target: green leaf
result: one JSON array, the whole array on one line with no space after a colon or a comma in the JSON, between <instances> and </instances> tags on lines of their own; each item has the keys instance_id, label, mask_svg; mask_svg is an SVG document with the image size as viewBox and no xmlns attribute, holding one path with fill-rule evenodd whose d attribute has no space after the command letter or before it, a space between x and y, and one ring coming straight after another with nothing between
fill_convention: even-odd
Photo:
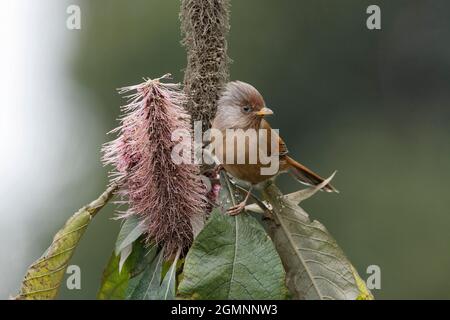
<instances>
[{"instance_id":1,"label":"green leaf","mask_svg":"<svg viewBox=\"0 0 450 320\"><path fill-rule=\"evenodd\" d=\"M82 208L69 219L64 226L55 236L52 243L43 256L32 264L29 268L23 280L20 292L16 299L55 299L62 281L69 262L80 240L91 220L100 209L104 207L111 198L116 188L115 184L108 188L100 197L88 205Z\"/></svg>"},{"instance_id":2,"label":"green leaf","mask_svg":"<svg viewBox=\"0 0 450 320\"><path fill-rule=\"evenodd\" d=\"M122 250L119 255L120 255L119 266L119 273L120 273L124 265L128 258L131 254L132 252L133 244L129 244L128 246L123 249Z\"/></svg>"},{"instance_id":3,"label":"green leaf","mask_svg":"<svg viewBox=\"0 0 450 320\"><path fill-rule=\"evenodd\" d=\"M365 282L361 279L355 268L352 265L353 274L359 290L359 295L357 298L357 300L374 300L374 297L370 291L367 287Z\"/></svg>"},{"instance_id":4,"label":"green leaf","mask_svg":"<svg viewBox=\"0 0 450 320\"><path fill-rule=\"evenodd\" d=\"M180 255L180 251L179 251L176 256L174 260L166 274L161 284L161 286L159 290L159 298L162 300L174 300L176 296L176 277L177 263Z\"/></svg>"},{"instance_id":5,"label":"green leaf","mask_svg":"<svg viewBox=\"0 0 450 320\"><path fill-rule=\"evenodd\" d=\"M146 251L141 241L137 241L132 244L132 252L120 271L119 266L121 257L117 255L113 252L109 261L103 273L101 286L97 295L97 299L102 300L121 300L127 298L127 291L130 285L130 282L133 277L137 277L142 271L142 261L145 260L145 253Z\"/></svg>"},{"instance_id":6,"label":"green leaf","mask_svg":"<svg viewBox=\"0 0 450 320\"><path fill-rule=\"evenodd\" d=\"M121 273L118 272L119 262L120 257L113 253L103 273L102 283L99 291L97 295L97 299L102 300L120 300L124 299L130 276L126 265L126 263Z\"/></svg>"},{"instance_id":7,"label":"green leaf","mask_svg":"<svg viewBox=\"0 0 450 320\"><path fill-rule=\"evenodd\" d=\"M145 232L144 228L137 217L131 216L126 219L122 226L116 241L115 250L115 254L120 257L119 264L119 274L127 259L130 255L132 251L132 244Z\"/></svg>"},{"instance_id":8,"label":"green leaf","mask_svg":"<svg viewBox=\"0 0 450 320\"><path fill-rule=\"evenodd\" d=\"M128 247L144 233L144 229L140 222L138 218L134 216L129 216L123 224L116 241L115 251L116 255L119 255L121 251Z\"/></svg>"},{"instance_id":9,"label":"green leaf","mask_svg":"<svg viewBox=\"0 0 450 320\"><path fill-rule=\"evenodd\" d=\"M196 239L186 258L183 277L178 289L181 296L193 299L284 299L286 295L285 280L285 274L279 257L275 250L271 241L262 227L255 219L246 213L242 213L234 218L221 213L216 210L212 214L206 226Z\"/></svg>"},{"instance_id":10,"label":"green leaf","mask_svg":"<svg viewBox=\"0 0 450 320\"><path fill-rule=\"evenodd\" d=\"M184 267L183 278L178 289L179 294L184 298L197 299L285 299L287 291L285 285L285 273L279 257L270 239L261 225L252 216L245 212L233 217L223 213L217 208L212 214L207 223L195 240L186 258ZM226 204L224 210L228 206L236 203L236 193L226 177L221 192L222 204Z\"/></svg>"},{"instance_id":11,"label":"green leaf","mask_svg":"<svg viewBox=\"0 0 450 320\"><path fill-rule=\"evenodd\" d=\"M162 267L164 263L164 253L162 249L157 255L158 246L154 246L149 253L152 257L151 262L147 264L147 265L141 276L137 279L135 284L133 285L133 289L129 292L127 298L133 300L151 300L158 299L160 290Z\"/></svg>"},{"instance_id":12,"label":"green leaf","mask_svg":"<svg viewBox=\"0 0 450 320\"><path fill-rule=\"evenodd\" d=\"M268 222L269 226L269 231L287 272L287 284L294 299L356 299L361 296L368 297L370 293L362 282L351 264L330 234L320 222L310 220L308 214L297 205L298 202L312 195L314 190L303 193L304 198L290 195L284 197L273 183L267 186L263 192L265 199L272 205L272 214L275 221Z\"/></svg>"},{"instance_id":13,"label":"green leaf","mask_svg":"<svg viewBox=\"0 0 450 320\"><path fill-rule=\"evenodd\" d=\"M120 300L124 299L130 276L128 268L126 263L121 272L118 272L119 267L119 263L120 257L113 253L103 273L102 281L100 289L97 295L97 300Z\"/></svg>"},{"instance_id":14,"label":"green leaf","mask_svg":"<svg viewBox=\"0 0 450 320\"><path fill-rule=\"evenodd\" d=\"M170 265L168 270L164 267L165 263L163 249L158 252L159 248L155 246L151 250L150 255L153 257L146 267L143 273L133 281L130 286L131 287L127 295L128 299L137 300L170 300L175 298L176 288L176 278L177 264L180 253L179 251L174 260ZM164 270L167 270L162 281L161 281Z\"/></svg>"}]
</instances>

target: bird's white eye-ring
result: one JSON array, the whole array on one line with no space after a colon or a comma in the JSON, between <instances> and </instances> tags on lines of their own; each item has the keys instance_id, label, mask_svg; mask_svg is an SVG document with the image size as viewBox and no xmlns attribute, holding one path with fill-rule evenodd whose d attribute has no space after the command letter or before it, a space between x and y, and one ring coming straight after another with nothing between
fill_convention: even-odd
<instances>
[{"instance_id":1,"label":"bird's white eye-ring","mask_svg":"<svg viewBox=\"0 0 450 320\"><path fill-rule=\"evenodd\" d=\"M253 109L249 106L245 106L242 108L243 112L248 113Z\"/></svg>"}]
</instances>

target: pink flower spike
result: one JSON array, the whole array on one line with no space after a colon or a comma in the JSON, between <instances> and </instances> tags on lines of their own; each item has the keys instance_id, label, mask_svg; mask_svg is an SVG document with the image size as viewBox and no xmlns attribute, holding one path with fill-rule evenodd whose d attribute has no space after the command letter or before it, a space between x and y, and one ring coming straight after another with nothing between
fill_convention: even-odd
<instances>
[{"instance_id":1,"label":"pink flower spike","mask_svg":"<svg viewBox=\"0 0 450 320\"><path fill-rule=\"evenodd\" d=\"M102 147L104 165L113 165L115 169L110 175L111 181L119 184L119 194L128 206L128 210L120 214L120 219L133 215L137 216L146 229L146 241L158 243L165 248L166 256L174 255L179 249L184 250L191 245L193 238L191 219L198 215L204 217L206 209L206 190L199 176L199 166L192 164L176 164L172 161L171 152L177 142L172 141L172 131L181 130L192 131L189 116L182 106L186 101L186 97L177 84L162 83L161 80L168 79L168 74L158 79L146 79L140 84L119 89L119 93L127 94L128 104L121 108L124 114L119 127L112 132L118 132L118 138L106 144Z\"/></svg>"}]
</instances>

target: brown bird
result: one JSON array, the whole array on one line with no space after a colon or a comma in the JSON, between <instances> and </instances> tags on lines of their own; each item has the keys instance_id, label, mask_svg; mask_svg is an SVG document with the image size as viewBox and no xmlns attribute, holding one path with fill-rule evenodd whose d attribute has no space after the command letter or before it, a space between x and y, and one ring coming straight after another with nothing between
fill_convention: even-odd
<instances>
[{"instance_id":1,"label":"brown bird","mask_svg":"<svg viewBox=\"0 0 450 320\"><path fill-rule=\"evenodd\" d=\"M288 151L286 145L276 132L270 131L271 127L264 117L273 114L272 110L266 107L263 97L254 87L249 84L239 81L228 83L219 100L217 112L211 128L221 131L224 140L215 142L214 152L217 157L222 160L221 166L234 177L251 185L245 198L242 202L228 210L228 214L235 215L243 210L254 186L274 177L283 172L290 172L300 182L307 185L319 185L324 179L303 165L288 156ZM249 151L252 144L247 137L235 138L239 135L243 135L249 129L267 129L267 134L264 140L258 137L257 149L265 145L265 150L269 155L273 155L270 147L272 139L278 146L277 159L279 163L278 170L269 174L262 174L261 169L269 167L267 161L263 164L258 154L256 161L250 161L251 157ZM230 158L234 155L233 162L225 161L227 152L226 138L235 140L230 145L234 150L228 152L233 152ZM329 183L322 190L329 192L339 192ZM245 152L244 161L238 162L238 150ZM239 131L231 138L227 129L243 129ZM238 140L245 143L245 148L238 148Z\"/></svg>"}]
</instances>

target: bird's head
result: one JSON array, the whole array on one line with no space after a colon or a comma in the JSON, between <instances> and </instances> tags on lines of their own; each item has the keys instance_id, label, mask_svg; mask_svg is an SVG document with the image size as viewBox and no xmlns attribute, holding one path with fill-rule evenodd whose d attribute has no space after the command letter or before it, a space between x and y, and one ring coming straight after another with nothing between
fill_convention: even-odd
<instances>
[{"instance_id":1,"label":"bird's head","mask_svg":"<svg viewBox=\"0 0 450 320\"><path fill-rule=\"evenodd\" d=\"M263 117L273 114L272 110L266 107L263 97L252 85L239 81L235 81L227 84L218 102L218 108L215 121L215 127L234 128L247 128L258 125Z\"/></svg>"}]
</instances>

